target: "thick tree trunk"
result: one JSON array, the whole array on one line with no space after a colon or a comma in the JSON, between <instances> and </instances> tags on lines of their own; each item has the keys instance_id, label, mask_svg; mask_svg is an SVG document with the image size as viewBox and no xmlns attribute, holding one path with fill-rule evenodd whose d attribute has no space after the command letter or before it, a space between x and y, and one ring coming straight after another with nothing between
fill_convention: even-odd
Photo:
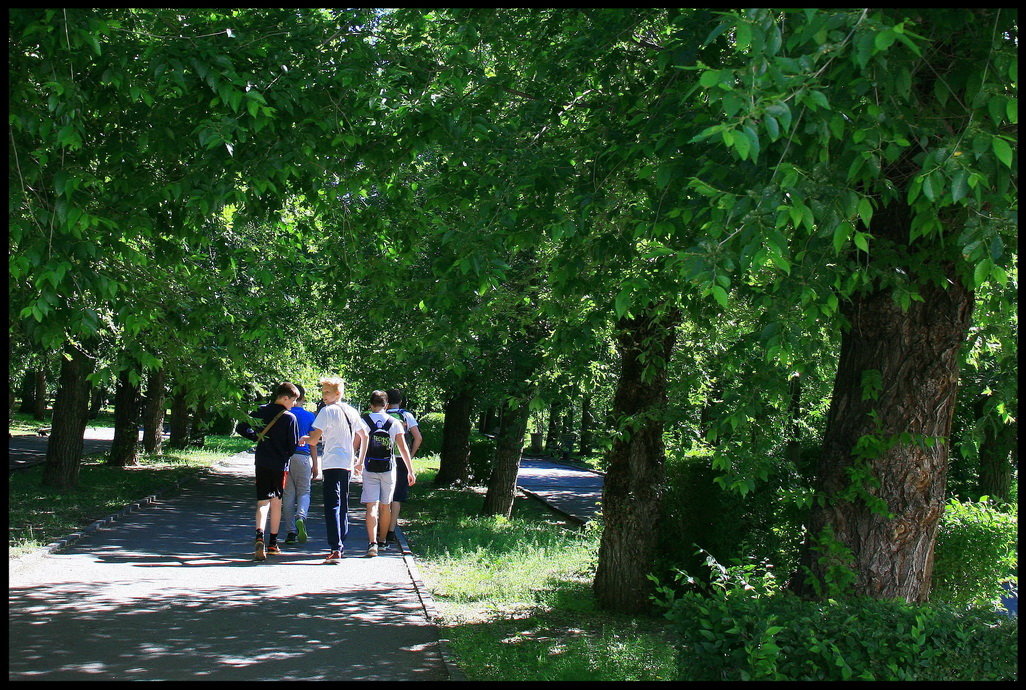
<instances>
[{"instance_id":1,"label":"thick tree trunk","mask_svg":"<svg viewBox=\"0 0 1026 690\"><path fill-rule=\"evenodd\" d=\"M614 417L629 428L616 435L606 458L606 472L602 502L604 525L593 589L600 606L605 609L627 614L650 609L653 583L646 578L656 554L656 537L659 524L664 481L663 415L666 402L666 369L674 343L679 313L650 310L631 318L622 318L619 323L618 345L621 355L621 370L614 402Z\"/></svg>"},{"instance_id":2,"label":"thick tree trunk","mask_svg":"<svg viewBox=\"0 0 1026 690\"><path fill-rule=\"evenodd\" d=\"M96 419L99 415L104 404L106 403L107 391L103 386L94 386L92 389L88 413L88 419Z\"/></svg>"},{"instance_id":3,"label":"thick tree trunk","mask_svg":"<svg viewBox=\"0 0 1026 690\"><path fill-rule=\"evenodd\" d=\"M459 390L446 401L444 408L444 417L439 470L434 481L435 486L464 485L468 483L469 477L470 436L472 424L471 416L473 405L473 398L470 390Z\"/></svg>"},{"instance_id":4,"label":"thick tree trunk","mask_svg":"<svg viewBox=\"0 0 1026 690\"><path fill-rule=\"evenodd\" d=\"M144 429L143 446L146 453L159 453L163 438L163 422L165 410L164 397L165 376L162 370L149 373L143 411L143 425Z\"/></svg>"},{"instance_id":5,"label":"thick tree trunk","mask_svg":"<svg viewBox=\"0 0 1026 690\"><path fill-rule=\"evenodd\" d=\"M186 390L178 385L173 393L170 414L168 447L176 449L183 449L188 447L190 434L190 419L189 410L186 399Z\"/></svg>"},{"instance_id":6,"label":"thick tree trunk","mask_svg":"<svg viewBox=\"0 0 1026 690\"><path fill-rule=\"evenodd\" d=\"M138 410L138 384L133 384L127 371L123 371L119 375L115 392L114 406L115 424L113 441L107 460L108 464L122 467L139 465L137 450L138 440L137 414Z\"/></svg>"},{"instance_id":7,"label":"thick tree trunk","mask_svg":"<svg viewBox=\"0 0 1026 690\"><path fill-rule=\"evenodd\" d=\"M504 410L496 445L496 451L482 513L486 515L500 515L508 518L511 514L516 488L516 483L529 417L528 398L522 398L517 408Z\"/></svg>"},{"instance_id":8,"label":"thick tree trunk","mask_svg":"<svg viewBox=\"0 0 1026 690\"><path fill-rule=\"evenodd\" d=\"M42 480L43 485L65 491L73 489L77 484L83 448L83 437L87 422L90 386L86 377L92 372L93 360L77 348L69 345L64 349L69 357L62 357L58 389L54 404L52 429L49 438Z\"/></svg>"},{"instance_id":9,"label":"thick tree trunk","mask_svg":"<svg viewBox=\"0 0 1026 690\"><path fill-rule=\"evenodd\" d=\"M833 594L846 593L880 599L902 598L910 602L926 602L930 591L936 530L944 506L949 437L958 380L958 351L964 340L974 300L951 268L944 265L946 287L939 287L936 279L921 287L922 302L913 301L906 313L894 302L890 288L854 296L843 311L851 326L842 336L840 356L816 479L817 501L810 515L800 566L790 587L804 597L815 598L828 595L825 581L843 585ZM849 582L837 582L837 573L848 573Z\"/></svg>"}]
</instances>

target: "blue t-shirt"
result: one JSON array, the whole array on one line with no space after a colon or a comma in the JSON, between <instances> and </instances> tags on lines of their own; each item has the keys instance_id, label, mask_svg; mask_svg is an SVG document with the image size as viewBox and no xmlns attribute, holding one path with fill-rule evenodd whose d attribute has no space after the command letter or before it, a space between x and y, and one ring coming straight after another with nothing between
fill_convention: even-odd
<instances>
[{"instance_id":1,"label":"blue t-shirt","mask_svg":"<svg viewBox=\"0 0 1026 690\"><path fill-rule=\"evenodd\" d=\"M315 416L314 414L297 404L291 411L296 417L298 424L300 437L309 435ZM295 446L295 453L310 455L311 451L308 444Z\"/></svg>"}]
</instances>

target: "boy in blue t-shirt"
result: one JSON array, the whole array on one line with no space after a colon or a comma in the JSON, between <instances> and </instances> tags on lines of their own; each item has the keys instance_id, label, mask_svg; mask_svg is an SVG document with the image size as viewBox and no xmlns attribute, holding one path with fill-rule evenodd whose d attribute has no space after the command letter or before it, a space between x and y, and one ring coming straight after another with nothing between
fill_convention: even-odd
<instances>
[{"instance_id":1,"label":"boy in blue t-shirt","mask_svg":"<svg viewBox=\"0 0 1026 690\"><path fill-rule=\"evenodd\" d=\"M311 500L311 480L320 478L319 459L316 445L303 444L296 446L290 461L290 468L286 481L283 498L283 519L287 533L285 543L305 543L308 538L306 522ZM301 406L306 402L304 386L296 384L300 394L296 404L291 410L297 419L300 437L310 434L315 415Z\"/></svg>"}]
</instances>

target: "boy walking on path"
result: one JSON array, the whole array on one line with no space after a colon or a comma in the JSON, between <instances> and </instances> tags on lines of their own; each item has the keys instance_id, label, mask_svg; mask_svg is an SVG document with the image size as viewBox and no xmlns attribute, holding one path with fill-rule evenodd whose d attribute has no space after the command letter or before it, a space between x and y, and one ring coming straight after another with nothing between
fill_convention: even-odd
<instances>
[{"instance_id":1,"label":"boy walking on path","mask_svg":"<svg viewBox=\"0 0 1026 690\"><path fill-rule=\"evenodd\" d=\"M282 498L290 460L299 441L299 431L297 419L290 410L300 396L299 390L291 382L283 382L277 386L274 392L274 402L261 407L249 414L262 422L259 433L248 422L240 422L235 429L242 436L257 443L254 457L257 501L256 516L256 536L254 559L260 561L265 560L267 554L281 554L277 541L281 517ZM269 515L270 521L268 543L264 544L264 529Z\"/></svg>"},{"instance_id":2,"label":"boy walking on path","mask_svg":"<svg viewBox=\"0 0 1026 690\"><path fill-rule=\"evenodd\" d=\"M387 390L388 403L386 413L402 422L405 432L405 437L409 451L410 459L414 458L423 440L418 421L413 414L401 407L402 399L402 391L395 389ZM386 537L386 543L394 543L398 549L398 542L395 532L402 503L408 499L409 487L415 484L415 475L412 468L412 461L408 467L401 456L396 458L397 462L397 479L390 510L391 515L389 528Z\"/></svg>"},{"instance_id":3,"label":"boy walking on path","mask_svg":"<svg viewBox=\"0 0 1026 690\"><path fill-rule=\"evenodd\" d=\"M320 380L324 405L315 416L309 436L300 438L300 443L315 447L324 435L324 451L321 463L325 520L328 545L331 550L323 563L338 564L344 551L343 544L348 532L348 487L351 473L354 469L354 452L356 439L360 441L360 456L355 465L355 473L359 474L367 444L367 429L358 412L349 405L340 402L344 385L342 380L336 377L329 377Z\"/></svg>"},{"instance_id":4,"label":"boy walking on path","mask_svg":"<svg viewBox=\"0 0 1026 690\"><path fill-rule=\"evenodd\" d=\"M290 466L285 485L282 510L287 534L285 543L304 543L308 540L306 522L311 500L311 480L319 478L320 471L317 445L302 444L296 446L290 461ZM300 396L296 404L291 410L297 419L300 437L307 436L311 429L315 416L302 406L306 402L304 386L297 384Z\"/></svg>"},{"instance_id":5,"label":"boy walking on path","mask_svg":"<svg viewBox=\"0 0 1026 690\"><path fill-rule=\"evenodd\" d=\"M379 549L387 548L386 535L391 523L391 508L396 481L396 464L393 447L398 447L399 452L407 467L412 467L412 460L406 445L403 423L386 413L387 395L384 391L373 391L370 400L371 412L361 416L369 430L369 436L361 450L363 462L363 486L361 501L366 507L366 522L369 545L366 556L371 557L377 556ZM411 470L404 479L414 476Z\"/></svg>"}]
</instances>

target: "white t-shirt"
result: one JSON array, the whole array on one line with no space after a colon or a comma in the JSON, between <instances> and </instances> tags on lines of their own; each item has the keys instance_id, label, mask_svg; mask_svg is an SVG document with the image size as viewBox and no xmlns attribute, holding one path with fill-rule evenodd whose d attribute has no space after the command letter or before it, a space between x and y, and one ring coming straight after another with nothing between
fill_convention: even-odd
<instances>
[{"instance_id":1,"label":"white t-shirt","mask_svg":"<svg viewBox=\"0 0 1026 690\"><path fill-rule=\"evenodd\" d=\"M335 403L321 408L314 420L311 428L323 430L324 451L321 457L321 469L343 469L352 470L354 457L353 452L354 433L360 429L367 430L367 427L356 410L346 403Z\"/></svg>"}]
</instances>

